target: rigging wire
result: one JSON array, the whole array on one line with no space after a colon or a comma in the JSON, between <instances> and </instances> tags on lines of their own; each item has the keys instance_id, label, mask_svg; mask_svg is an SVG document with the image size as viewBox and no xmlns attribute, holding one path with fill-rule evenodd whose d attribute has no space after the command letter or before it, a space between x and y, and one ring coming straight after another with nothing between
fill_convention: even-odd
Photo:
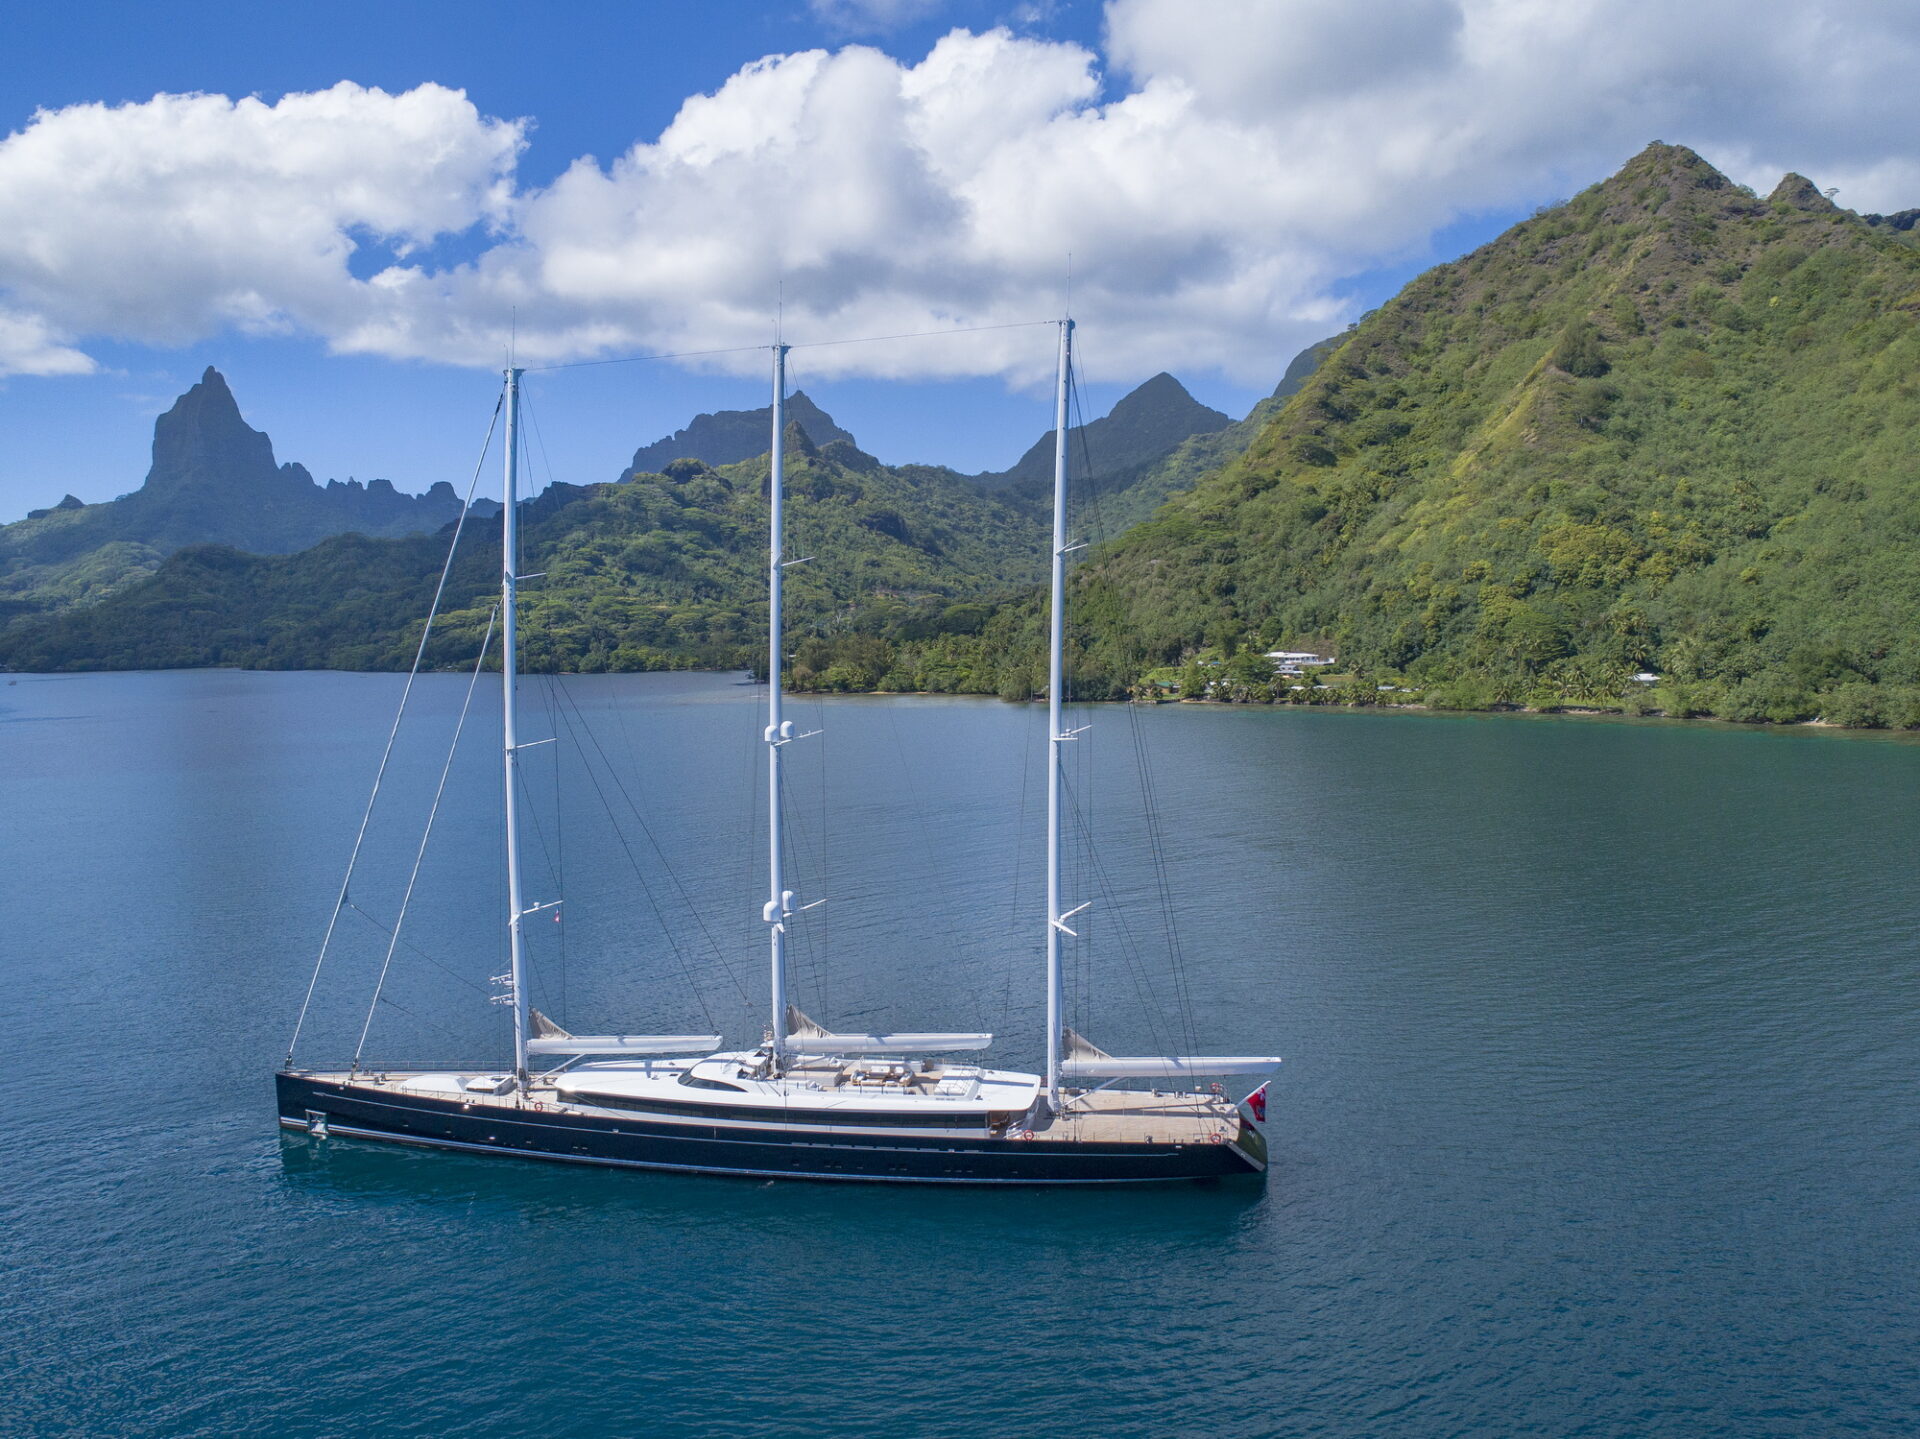
<instances>
[{"instance_id":1,"label":"rigging wire","mask_svg":"<svg viewBox=\"0 0 1920 1439\"><path fill-rule=\"evenodd\" d=\"M547 865L550 883L557 895L565 895L565 824L561 809L564 796L559 773L559 746L554 746L551 764L555 838L550 846L528 787L522 777L520 790L526 800L526 810L533 822ZM531 438L529 456L545 474L549 491L558 484L540 422L532 387L522 385L521 404ZM559 931L557 975L558 1005L548 1005L563 1018L566 1012L567 972L567 926L563 923ZM558 735L553 694L554 676L541 674L541 692L545 698L550 734ZM545 986L546 966L535 968L535 982ZM524 774L521 766L515 765L516 777Z\"/></svg>"},{"instance_id":2,"label":"rigging wire","mask_svg":"<svg viewBox=\"0 0 1920 1439\"><path fill-rule=\"evenodd\" d=\"M824 899L833 896L831 859L834 852L831 826L834 813L828 800L832 791L829 783L830 761L833 751L824 718L824 703L817 693L813 699L814 726L821 740L818 750L819 800L817 812L820 817L819 875L819 896ZM834 904L825 904L816 921L820 934L819 945L823 955L830 956L835 953L833 938ZM830 971L823 958L816 984L820 992L822 1012L831 1012L830 997L827 987Z\"/></svg>"},{"instance_id":3,"label":"rigging wire","mask_svg":"<svg viewBox=\"0 0 1920 1439\"><path fill-rule=\"evenodd\" d=\"M1161 811L1145 733L1141 727L1137 708L1128 704L1128 718L1134 746L1137 773L1152 866L1155 879L1172 979L1189 1053L1197 1050L1197 1032L1194 1025L1191 992L1178 926L1175 921Z\"/></svg>"},{"instance_id":4,"label":"rigging wire","mask_svg":"<svg viewBox=\"0 0 1920 1439\"><path fill-rule=\"evenodd\" d=\"M408 939L400 941L407 949L478 993L488 994L486 987L477 983ZM393 937L394 929L351 899L346 906L384 934Z\"/></svg>"},{"instance_id":5,"label":"rigging wire","mask_svg":"<svg viewBox=\"0 0 1920 1439\"><path fill-rule=\"evenodd\" d=\"M425 1017L389 998L380 997L377 1002L395 1010L418 1023L423 1024L442 1033L457 1042L463 1042L462 1037L443 1024Z\"/></svg>"},{"instance_id":6,"label":"rigging wire","mask_svg":"<svg viewBox=\"0 0 1920 1439\"><path fill-rule=\"evenodd\" d=\"M565 844L566 826L561 813L563 794L558 742L552 748L551 779L555 813L553 869L550 875L556 895L565 898ZM567 1015L567 926L563 923L559 931L558 960L556 965L558 1002L549 1006L549 1012L564 1025ZM557 738L560 726L554 693L555 683L553 676L543 675L541 690L547 717L549 734Z\"/></svg>"},{"instance_id":7,"label":"rigging wire","mask_svg":"<svg viewBox=\"0 0 1920 1439\"><path fill-rule=\"evenodd\" d=\"M324 934L318 957L298 1015L284 1065L289 1069L342 911L348 901L351 882L403 720L445 590L458 547L505 400L504 386L488 426L487 433L440 573L422 632L382 754L369 798L356 833L345 874Z\"/></svg>"},{"instance_id":8,"label":"rigging wire","mask_svg":"<svg viewBox=\"0 0 1920 1439\"><path fill-rule=\"evenodd\" d=\"M394 924L375 988L353 1057L350 1073L357 1073L368 1034L401 934L452 767L477 684L499 615L497 604L490 615L484 638L474 664L458 718Z\"/></svg>"},{"instance_id":9,"label":"rigging wire","mask_svg":"<svg viewBox=\"0 0 1920 1439\"><path fill-rule=\"evenodd\" d=\"M1136 707L1130 702L1126 705L1151 866L1153 871L1178 1022L1190 1054L1197 1048L1190 984L1175 916L1167 864L1167 849L1149 748ZM1069 373L1070 408L1080 422L1076 425L1083 470L1087 478L1082 513L1088 518L1089 538L1098 541L1109 537L1099 486L1094 481L1094 472L1079 384L1079 366ZM1124 931L1125 916L1116 914ZM1092 830L1089 816L1089 849Z\"/></svg>"},{"instance_id":10,"label":"rigging wire","mask_svg":"<svg viewBox=\"0 0 1920 1439\"><path fill-rule=\"evenodd\" d=\"M763 351L769 347L764 344L757 344L686 352L643 354L563 363L527 368L526 373L545 373L562 370L609 365L705 357Z\"/></svg>"},{"instance_id":11,"label":"rigging wire","mask_svg":"<svg viewBox=\"0 0 1920 1439\"><path fill-rule=\"evenodd\" d=\"M753 1002L727 963L723 949L703 920L691 894L680 880L667 856L665 848L647 827L643 810L629 797L628 802L677 897L700 930L715 963L721 967L751 1014ZM619 725L627 763L625 772L638 776L644 773L626 708L615 706L611 711ZM609 775L617 781L619 773L601 748L601 759ZM667 929L664 913L656 907L655 914L670 942L675 942L672 932ZM752 878L748 874L732 893L750 892ZM591 739L595 733L586 719L584 710L579 710L581 722ZM752 848L749 839L738 848L743 855ZM757 731L753 735L755 749L762 743ZM617 829L618 823L609 810L609 817ZM750 780L753 766L747 765ZM752 808L750 803L743 809L743 813Z\"/></svg>"},{"instance_id":12,"label":"rigging wire","mask_svg":"<svg viewBox=\"0 0 1920 1439\"><path fill-rule=\"evenodd\" d=\"M1058 325L1057 319L1042 320L986 325L956 327L945 329L808 342L789 345L788 349L805 349L922 338Z\"/></svg>"},{"instance_id":13,"label":"rigging wire","mask_svg":"<svg viewBox=\"0 0 1920 1439\"><path fill-rule=\"evenodd\" d=\"M784 759L781 766L780 829L783 852L788 858L784 879L800 896L809 893L801 874L825 872L825 825L827 813L824 804L810 814L796 799L791 759ZM823 935L816 939L814 924L786 922L787 944L782 948L793 982L806 982L809 1006L815 1015L830 1012ZM784 539L791 539L800 554L812 553L799 540L799 517L807 511L799 493L784 483L786 475L783 469L783 496L788 526ZM786 398L799 388L798 367L789 359L785 368ZM780 639L784 661L793 626L788 623ZM805 587L801 566L784 583ZM821 831L817 836L808 826L810 819L817 820ZM805 465L804 453L787 458ZM826 897L825 882L822 878L819 897ZM815 729L824 739L824 726L816 723ZM771 469L769 473L769 500L771 504Z\"/></svg>"},{"instance_id":14,"label":"rigging wire","mask_svg":"<svg viewBox=\"0 0 1920 1439\"><path fill-rule=\"evenodd\" d=\"M714 959L745 1003L752 1003L674 869L646 818L613 764L570 688L562 678L556 689L563 702L562 715L566 722L569 736L581 756L586 773L600 795L611 819L614 812L584 747L579 744L583 732L596 757L635 820L681 904L686 908L714 955ZM662 915L652 889L616 819L615 833L658 915ZM662 920L662 930L685 967L685 959L677 940ZM695 993L705 1015L708 1011L696 984Z\"/></svg>"},{"instance_id":15,"label":"rigging wire","mask_svg":"<svg viewBox=\"0 0 1920 1439\"><path fill-rule=\"evenodd\" d=\"M827 347L1007 330L1057 324L1056 319L985 325L963 326L913 332L855 337L789 344L788 350ZM561 363L527 368L529 374L588 367L740 354L768 350L767 344L757 344L686 352L654 353Z\"/></svg>"},{"instance_id":16,"label":"rigging wire","mask_svg":"<svg viewBox=\"0 0 1920 1439\"><path fill-rule=\"evenodd\" d=\"M799 875L819 867L812 833L806 828L805 809L792 798L792 785L783 783L781 799L781 830L783 851L790 861L785 876L789 887L799 896L807 892ZM812 998L808 1001L824 1008L827 1000L822 962L810 924L796 924L797 910L787 923L788 942L784 950L791 978L805 980Z\"/></svg>"},{"instance_id":17,"label":"rigging wire","mask_svg":"<svg viewBox=\"0 0 1920 1439\"><path fill-rule=\"evenodd\" d=\"M619 842L678 963L695 1001L709 1027L717 1027L682 947L665 920L652 886L620 827L612 806L589 759L579 741L579 734L571 717L562 711L560 720L581 758L583 770L599 796ZM573 704L578 707L577 698L569 697ZM586 725L583 713L580 725ZM615 774L609 765L610 776Z\"/></svg>"},{"instance_id":18,"label":"rigging wire","mask_svg":"<svg viewBox=\"0 0 1920 1439\"><path fill-rule=\"evenodd\" d=\"M1155 1004L1151 989L1151 980L1139 945L1125 916L1125 910L1119 899L1119 889L1092 841L1087 818L1079 803L1078 791L1069 785L1066 795L1076 834L1080 834L1088 872L1098 893L1104 897L1120 940L1119 948L1145 1015L1150 1042L1154 1049L1161 1050L1162 1044L1157 1016L1159 1006Z\"/></svg>"}]
</instances>

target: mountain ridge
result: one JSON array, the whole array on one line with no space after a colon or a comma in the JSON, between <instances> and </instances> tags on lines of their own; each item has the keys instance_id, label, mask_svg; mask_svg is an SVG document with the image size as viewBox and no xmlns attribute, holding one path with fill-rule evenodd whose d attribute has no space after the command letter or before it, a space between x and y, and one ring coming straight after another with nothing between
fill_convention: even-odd
<instances>
[{"instance_id":1,"label":"mountain ridge","mask_svg":"<svg viewBox=\"0 0 1920 1439\"><path fill-rule=\"evenodd\" d=\"M196 648L165 640L167 664L300 662L357 663L371 652L360 640L348 651L335 642L343 631L321 597L302 592L322 576L345 593L403 590L394 567L412 563L430 572L438 562L416 546L401 553L322 541L326 562L256 565L246 546L212 541L183 548L176 559L136 545L101 546L72 567L61 610L113 600L101 614L15 635L12 656L34 655L30 663L150 665L161 661L112 631L117 616L131 626L129 634L153 636L157 611L169 603L193 608L200 622L213 596L232 609L235 628ZM864 608L912 631L926 627L916 605L995 595L1037 564L1025 537L1043 531L1051 484L1025 483L986 490L943 465L883 466L802 392L789 399L788 452L796 464L813 461L808 499L856 495L873 486L891 497L851 517L881 548L858 561L886 569L884 541L924 550L926 575L897 570L898 583L870 586ZM1108 472L1088 488L1087 531L1099 537L1149 511L1220 457L1244 449L1273 399L1262 400L1249 419L1189 437L1165 452L1165 436L1189 427L1167 410L1208 425L1227 418L1194 402L1177 380L1163 374L1137 388L1093 424L1092 434L1138 462ZM646 543L661 562L696 531L696 546L724 533L741 544L737 520L713 515L710 476L757 462L764 473L769 409L704 413L673 435L635 452L638 459L668 455L656 473L627 466L612 485L667 485L686 504L657 518L661 533ZM145 490L195 492L199 476L246 471L257 487L309 483L298 465L273 470L270 440L244 425L219 375L212 371L156 422L156 465ZM717 654L712 631L677 624L642 645L652 665ZM524 502L529 526L611 488L562 484ZM988 535L1023 536L1000 553L980 553L949 517L965 513ZM621 646L596 629L586 652L561 659L571 666L608 664ZM1314 362L1312 351L1296 358L1274 394L1284 394ZM313 624L335 640L284 641L288 629ZM694 610L724 608L711 584L690 599ZM242 637L248 626L283 638L250 650ZM944 569L947 550L973 555L958 574ZM385 624L400 626L405 602L396 598ZM616 505L603 511L617 530L629 523ZM745 452L745 458L716 465L702 456ZM585 578L575 602L594 609ZM13 622L25 625L35 611L23 606ZM716 574L725 564L709 554L705 568ZM641 581L630 573L613 585L630 588ZM475 513L497 513L497 504L478 502ZM73 583L74 574L95 581L85 589Z\"/></svg>"},{"instance_id":2,"label":"mountain ridge","mask_svg":"<svg viewBox=\"0 0 1920 1439\"><path fill-rule=\"evenodd\" d=\"M85 505L73 497L0 528L0 619L88 602L151 573L167 555L192 544L221 543L257 552L284 553L304 548L330 535L356 529L379 537L435 531L460 513L461 500L444 480L419 496L403 495L387 480L316 483L302 464L276 462L270 437L246 424L224 376L208 365L201 378L156 419L150 468L140 488L111 501Z\"/></svg>"},{"instance_id":3,"label":"mountain ridge","mask_svg":"<svg viewBox=\"0 0 1920 1439\"><path fill-rule=\"evenodd\" d=\"M1119 472L1138 469L1164 457L1192 436L1224 429L1233 423L1229 416L1197 401L1175 377L1163 370L1128 392L1103 416L1069 428L1069 444L1084 463L1089 481L1098 483ZM971 478L985 489L1052 483L1056 442L1054 429L1047 430L1007 471L982 473Z\"/></svg>"},{"instance_id":4,"label":"mountain ridge","mask_svg":"<svg viewBox=\"0 0 1920 1439\"><path fill-rule=\"evenodd\" d=\"M1920 727L1920 233L1839 209L1806 178L1790 174L1763 200L1684 147L1654 143L1612 176L1464 256L1423 273L1356 325L1247 448L1119 538L1097 546L1074 575L1069 660L1081 698L1176 692L1190 698L1417 703L1440 708L1591 708L1760 721ZM969 637L878 636L884 687L1032 695L1042 682L1043 597L1031 590ZM1279 648L1337 654L1340 673L1322 687L1277 676L1265 653Z\"/></svg>"},{"instance_id":5,"label":"mountain ridge","mask_svg":"<svg viewBox=\"0 0 1920 1439\"><path fill-rule=\"evenodd\" d=\"M627 475L664 472L667 465L676 459L695 459L714 467L742 462L767 452L772 405L753 410L731 410L700 413L682 429L636 451L626 470ZM798 424L812 443L820 447L838 441L857 447L853 436L839 426L802 391L796 390L786 398L787 421Z\"/></svg>"}]
</instances>

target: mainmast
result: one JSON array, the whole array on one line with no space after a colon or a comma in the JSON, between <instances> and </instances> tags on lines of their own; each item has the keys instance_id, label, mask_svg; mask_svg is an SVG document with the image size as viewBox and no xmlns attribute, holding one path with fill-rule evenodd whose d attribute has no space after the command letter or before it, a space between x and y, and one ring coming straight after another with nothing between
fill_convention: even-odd
<instances>
[{"instance_id":1,"label":"mainmast","mask_svg":"<svg viewBox=\"0 0 1920 1439\"><path fill-rule=\"evenodd\" d=\"M1063 728L1063 667L1067 506L1068 400L1073 320L1060 321L1056 411L1048 698L1048 772L1046 892L1047 915L1046 944L1047 1023L1046 1080L1049 1104L1059 1112L1060 1058L1064 1026L1060 941L1065 926L1061 903L1062 746L1070 737Z\"/></svg>"},{"instance_id":2,"label":"mainmast","mask_svg":"<svg viewBox=\"0 0 1920 1439\"><path fill-rule=\"evenodd\" d=\"M522 942L523 902L517 830L517 741L516 718L517 644L517 428L521 369L507 368L507 385L501 591L505 820L510 949L509 994L513 1016L515 1081L523 1094L528 1086L528 1014Z\"/></svg>"},{"instance_id":3,"label":"mainmast","mask_svg":"<svg viewBox=\"0 0 1920 1439\"><path fill-rule=\"evenodd\" d=\"M789 347L777 342L773 347L772 432L770 454L770 487L768 721L764 734L768 756L768 826L769 898L762 912L770 934L770 1043L773 1068L780 1069L786 1043L786 977L784 955L787 918L791 912L791 892L784 888L781 837L781 751L790 736L790 726L782 718L783 677L782 608L783 559L783 466L785 358Z\"/></svg>"}]
</instances>

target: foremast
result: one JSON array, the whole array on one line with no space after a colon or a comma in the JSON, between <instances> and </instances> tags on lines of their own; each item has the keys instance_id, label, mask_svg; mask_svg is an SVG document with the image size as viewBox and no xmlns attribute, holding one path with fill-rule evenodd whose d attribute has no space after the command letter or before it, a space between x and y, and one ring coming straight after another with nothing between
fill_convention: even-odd
<instances>
[{"instance_id":1,"label":"foremast","mask_svg":"<svg viewBox=\"0 0 1920 1439\"><path fill-rule=\"evenodd\" d=\"M517 755L516 700L517 672L517 451L520 369L506 369L506 420L501 582L503 751L510 963L507 979L513 1022L515 1083L522 1094L527 1090L529 1075L528 1044L528 1005L524 963L522 923L525 916L517 828Z\"/></svg>"},{"instance_id":2,"label":"foremast","mask_svg":"<svg viewBox=\"0 0 1920 1439\"><path fill-rule=\"evenodd\" d=\"M1064 730L1063 703L1065 575L1068 546L1066 530L1067 519L1068 407L1073 321L1067 317L1059 323L1049 629L1046 904L1046 1087L1049 1104L1056 1113L1060 1111L1060 1069L1064 1027L1064 1013L1060 940L1066 929L1061 893L1061 835L1063 799L1063 745L1072 737Z\"/></svg>"},{"instance_id":3,"label":"foremast","mask_svg":"<svg viewBox=\"0 0 1920 1439\"><path fill-rule=\"evenodd\" d=\"M768 847L769 891L762 915L769 931L770 1001L769 1042L773 1069L777 1072L783 1065L787 1041L787 1009L785 952L786 923L792 912L792 893L784 887L782 847L782 750L791 737L791 725L783 719L783 513L786 344L773 345L772 428L770 458L768 711L764 735L768 759Z\"/></svg>"}]
</instances>

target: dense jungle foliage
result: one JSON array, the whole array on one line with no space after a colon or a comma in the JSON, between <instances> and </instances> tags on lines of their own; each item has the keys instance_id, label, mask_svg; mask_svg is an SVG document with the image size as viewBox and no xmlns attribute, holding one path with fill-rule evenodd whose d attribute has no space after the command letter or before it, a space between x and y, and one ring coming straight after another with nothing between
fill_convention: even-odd
<instances>
[{"instance_id":1,"label":"dense jungle foliage","mask_svg":"<svg viewBox=\"0 0 1920 1439\"><path fill-rule=\"evenodd\" d=\"M764 446L771 409L703 415L677 434L643 449L615 485L553 487L527 505L523 568L546 573L522 592L528 662L542 667L595 670L763 664L766 459L751 437ZM142 554L145 571L131 577L117 550L71 561L73 573L99 582L71 596L40 582L41 614L18 617L0 637L0 662L39 669L241 666L391 668L409 664L447 542L446 534L382 542L336 534L309 550L275 561L216 545ZM1051 486L964 479L941 466L885 466L859 450L825 413L796 393L789 405L789 543L816 560L789 571L789 614L799 634L881 630L914 639L977 632L989 611L981 602L1016 594L1042 573ZM1097 463L1084 492L1103 523L1091 533L1111 536L1255 438L1261 422L1224 423L1164 374L1120 400L1111 415L1070 434L1075 454ZM483 629L497 570L497 523L476 523L450 577L447 616L428 653L433 663L457 665ZM268 445L232 408L193 407L199 386L156 425L156 477L190 467L168 460L177 451L218 458ZM202 462L191 467L226 509L246 516L262 509L259 466ZM1291 393L1311 370L1314 353L1296 359L1278 393ZM862 669L828 665L841 688Z\"/></svg>"},{"instance_id":2,"label":"dense jungle foliage","mask_svg":"<svg viewBox=\"0 0 1920 1439\"><path fill-rule=\"evenodd\" d=\"M1596 706L1783 721L1821 717L1844 724L1920 724L1920 254L1913 231L1841 211L1797 175L1762 201L1683 148L1654 145L1614 177L1416 281L1364 321L1250 448L1086 562L1075 578L1076 675L1083 694L1117 696L1146 688L1258 699L1422 699L1449 708ZM1035 682L1039 611L1031 598L1001 611L978 637L876 635L864 665L894 685L1024 692ZM1279 648L1331 648L1342 672L1325 690L1276 682L1260 653ZM814 659L815 668L854 652L845 641Z\"/></svg>"},{"instance_id":3,"label":"dense jungle foliage","mask_svg":"<svg viewBox=\"0 0 1920 1439\"><path fill-rule=\"evenodd\" d=\"M663 474L628 474L621 482L587 486L554 485L523 507L522 571L542 574L521 587L525 663L535 669L618 670L735 666L763 651L767 458L715 468L695 459L674 459ZM86 607L0 635L0 658L17 669L152 668L220 664L267 668L393 669L410 664L451 532L393 540L340 535L292 556L259 556L208 544L169 557L151 580ZM1035 581L1043 570L1044 536L1039 513L991 496L941 468L883 466L843 441L817 449L797 427L788 427L789 553L807 560L786 571L790 611L800 629L830 628L845 614L863 609L912 611L920 632L979 628L988 610L957 601ZM460 546L428 655L431 665L470 665L498 591L498 521L474 520Z\"/></svg>"}]
</instances>

